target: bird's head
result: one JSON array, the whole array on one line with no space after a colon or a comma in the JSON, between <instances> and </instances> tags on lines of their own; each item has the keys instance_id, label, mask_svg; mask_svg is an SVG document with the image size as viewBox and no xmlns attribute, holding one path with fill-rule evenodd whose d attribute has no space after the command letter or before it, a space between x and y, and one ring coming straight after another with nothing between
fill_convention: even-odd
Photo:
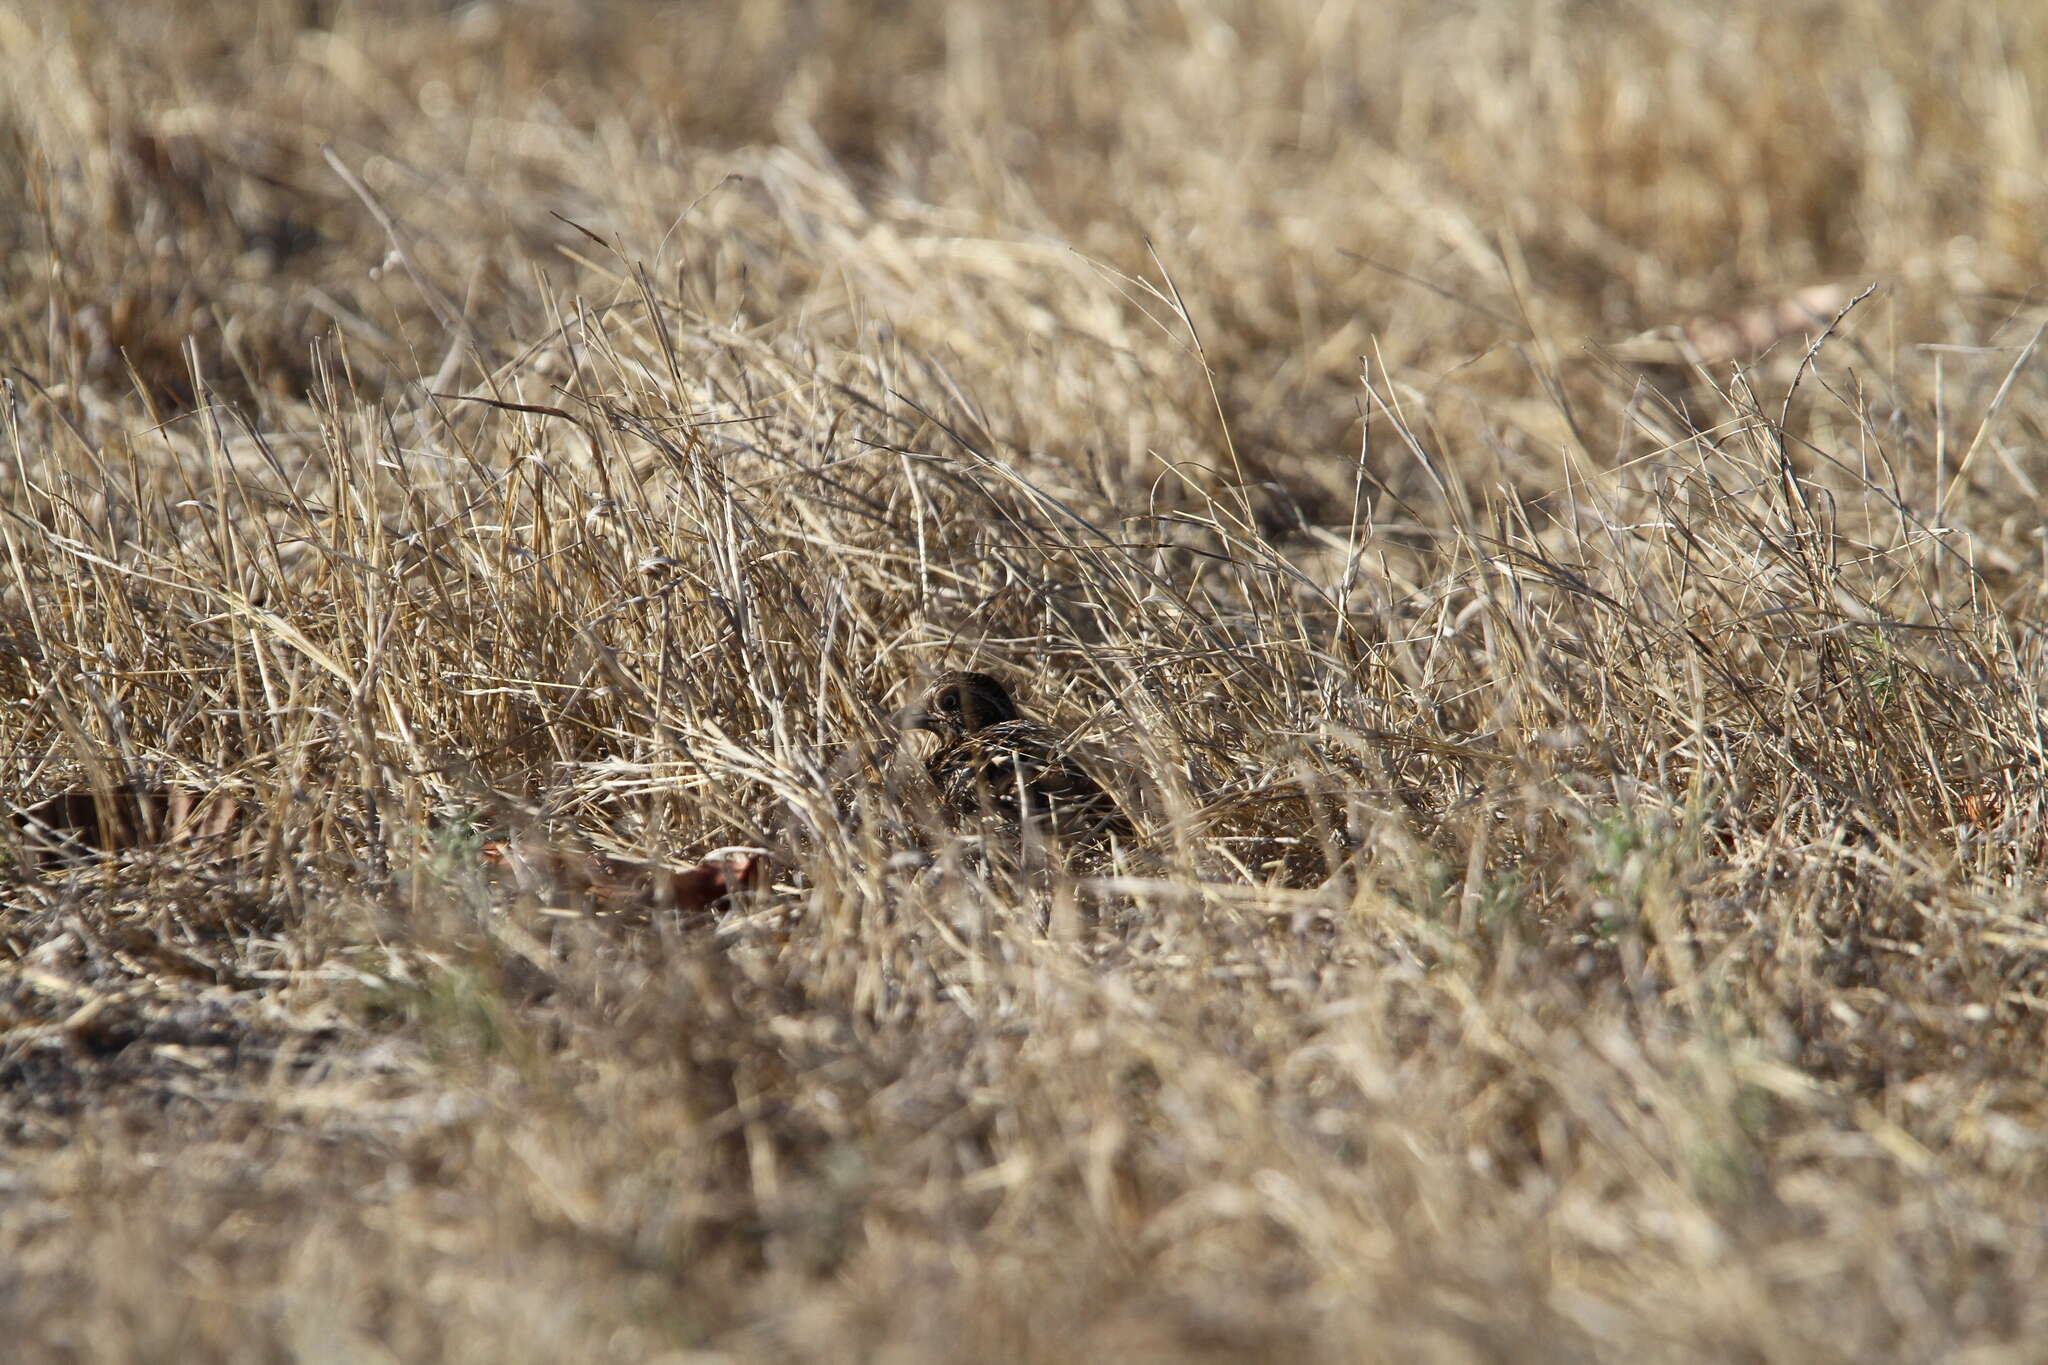
<instances>
[{"instance_id":1,"label":"bird's head","mask_svg":"<svg viewBox=\"0 0 2048 1365\"><path fill-rule=\"evenodd\" d=\"M1016 707L1003 683L988 674L971 672L949 672L935 679L919 702L896 713L893 720L898 729L924 729L939 734L942 739L950 739L1020 717Z\"/></svg>"}]
</instances>

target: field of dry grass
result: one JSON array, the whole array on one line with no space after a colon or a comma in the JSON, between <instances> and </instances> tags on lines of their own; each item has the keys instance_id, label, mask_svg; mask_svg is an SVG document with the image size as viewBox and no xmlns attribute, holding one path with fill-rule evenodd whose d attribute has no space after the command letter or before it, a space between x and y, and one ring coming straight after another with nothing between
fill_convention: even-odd
<instances>
[{"instance_id":1,"label":"field of dry grass","mask_svg":"<svg viewBox=\"0 0 2048 1365\"><path fill-rule=\"evenodd\" d=\"M1246 0L499 2L0 0L0 798L0 1332L32 1361L2024 1361L2048 1339L2048 950L2043 662L2048 10L2030 0L1450 4ZM1125 799L1140 846L1015 872L937 825L913 738L886 720L940 670L1002 675ZM681 870L730 845L766 848L767 878L724 900L593 891L589 858Z\"/></svg>"}]
</instances>

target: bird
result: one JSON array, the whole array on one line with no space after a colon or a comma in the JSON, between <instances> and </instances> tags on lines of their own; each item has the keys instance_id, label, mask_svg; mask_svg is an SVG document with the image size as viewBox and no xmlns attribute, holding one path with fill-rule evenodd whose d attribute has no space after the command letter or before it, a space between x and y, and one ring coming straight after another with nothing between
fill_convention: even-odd
<instances>
[{"instance_id":1,"label":"bird","mask_svg":"<svg viewBox=\"0 0 2048 1365\"><path fill-rule=\"evenodd\" d=\"M1117 800L1075 762L1052 730L1023 716L1003 682L987 673L952 671L935 678L920 701L896 713L893 720L899 730L925 730L937 736L939 745L926 761L925 768L939 794L942 811L957 829L974 829L989 823L1013 833L1030 827L1073 849L1098 848L1112 841L1131 842L1135 830Z\"/></svg>"},{"instance_id":2,"label":"bird","mask_svg":"<svg viewBox=\"0 0 2048 1365\"><path fill-rule=\"evenodd\" d=\"M1046 836L1071 866L1109 866L1164 875L1187 853L1200 880L1316 887L1338 874L1358 854L1376 823L1409 823L1424 814L1411 792L1360 785L1353 771L1305 774L1208 795L1177 816L1162 815L1155 804L1122 801L1082 767L1053 730L1024 716L1001 680L987 673L955 671L937 676L918 701L890 717L896 730L928 730L940 741L924 764L947 822L960 834L1008 835L981 846L1004 864L1026 828ZM1143 831L1127 812L1142 812Z\"/></svg>"}]
</instances>

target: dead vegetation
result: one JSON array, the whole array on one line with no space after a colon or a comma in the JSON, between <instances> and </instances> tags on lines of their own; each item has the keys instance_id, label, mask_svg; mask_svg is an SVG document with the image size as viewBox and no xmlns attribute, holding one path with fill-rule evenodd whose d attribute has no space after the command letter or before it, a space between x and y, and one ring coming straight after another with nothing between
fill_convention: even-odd
<instances>
[{"instance_id":1,"label":"dead vegetation","mask_svg":"<svg viewBox=\"0 0 2048 1365\"><path fill-rule=\"evenodd\" d=\"M1248 4L428 3L363 0L125 7L0 2L0 145L19 168L0 227L0 729L9 761L0 938L0 1305L37 1360L2028 1360L2046 1333L2043 836L2040 280L2048 13L2023 3L1476 6ZM996 670L1124 791L1148 847L1119 866L1013 875L940 834L887 716L945 668Z\"/></svg>"}]
</instances>

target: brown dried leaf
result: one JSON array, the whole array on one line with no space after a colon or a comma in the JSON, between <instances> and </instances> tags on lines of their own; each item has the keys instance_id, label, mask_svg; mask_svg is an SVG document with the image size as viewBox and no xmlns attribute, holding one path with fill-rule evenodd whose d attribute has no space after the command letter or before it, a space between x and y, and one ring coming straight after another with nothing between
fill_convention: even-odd
<instances>
[{"instance_id":1,"label":"brown dried leaf","mask_svg":"<svg viewBox=\"0 0 2048 1365\"><path fill-rule=\"evenodd\" d=\"M487 865L508 871L521 891L586 894L615 908L666 906L689 912L707 911L738 891L766 885L769 863L761 849L720 849L695 866L680 868L598 852L585 852L526 841L498 841L484 845L481 856Z\"/></svg>"},{"instance_id":2,"label":"brown dried leaf","mask_svg":"<svg viewBox=\"0 0 2048 1365\"><path fill-rule=\"evenodd\" d=\"M72 856L170 844L218 842L244 826L242 799L223 788L208 792L178 788L101 792L83 788L63 792L18 810L14 820L33 842L49 854Z\"/></svg>"}]
</instances>

